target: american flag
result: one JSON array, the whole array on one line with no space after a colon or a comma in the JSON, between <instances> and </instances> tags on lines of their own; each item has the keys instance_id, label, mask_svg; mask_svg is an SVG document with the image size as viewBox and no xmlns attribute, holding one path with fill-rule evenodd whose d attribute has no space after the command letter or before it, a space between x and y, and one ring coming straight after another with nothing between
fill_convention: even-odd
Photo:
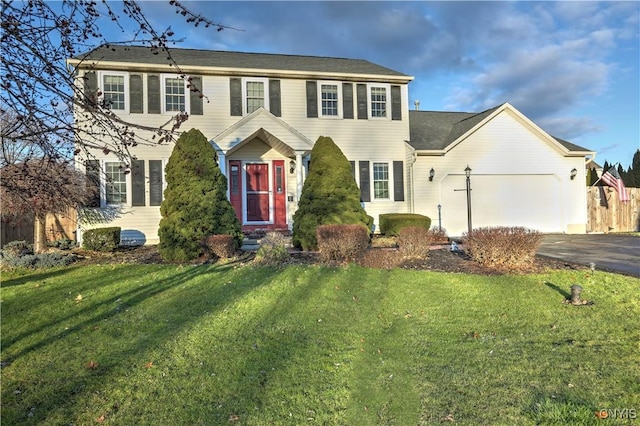
<instances>
[{"instance_id":1,"label":"american flag","mask_svg":"<svg viewBox=\"0 0 640 426\"><path fill-rule=\"evenodd\" d=\"M609 186L615 188L618 193L621 202L625 202L630 200L628 193L621 178L616 169L612 166L609 170L602 175L601 180Z\"/></svg>"}]
</instances>

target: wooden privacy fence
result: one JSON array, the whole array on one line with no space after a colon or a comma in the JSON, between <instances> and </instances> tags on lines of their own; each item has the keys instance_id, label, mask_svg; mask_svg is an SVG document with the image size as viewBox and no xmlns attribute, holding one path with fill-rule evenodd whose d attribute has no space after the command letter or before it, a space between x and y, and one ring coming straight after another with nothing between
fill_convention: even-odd
<instances>
[{"instance_id":1,"label":"wooden privacy fence","mask_svg":"<svg viewBox=\"0 0 640 426\"><path fill-rule=\"evenodd\" d=\"M587 199L588 213L587 232L621 232L640 231L640 188L627 188L630 197L630 201L624 203L620 202L618 194L615 189L607 186L594 186L587 188Z\"/></svg>"},{"instance_id":2,"label":"wooden privacy fence","mask_svg":"<svg viewBox=\"0 0 640 426\"><path fill-rule=\"evenodd\" d=\"M76 209L68 209L65 213L51 214L46 215L45 230L47 242L50 242L62 239L76 240L77 217L77 213ZM35 235L34 229L35 227L35 220L33 214L25 217L17 224L8 223L3 219L1 224L2 228L0 235L0 245L2 246L11 241L18 241L23 240L33 244Z\"/></svg>"}]
</instances>

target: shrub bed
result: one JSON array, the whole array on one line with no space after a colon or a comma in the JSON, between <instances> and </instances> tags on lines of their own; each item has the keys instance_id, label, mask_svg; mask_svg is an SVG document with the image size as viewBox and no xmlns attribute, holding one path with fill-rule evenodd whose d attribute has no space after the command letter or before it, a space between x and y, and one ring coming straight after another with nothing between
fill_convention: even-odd
<instances>
[{"instance_id":1,"label":"shrub bed","mask_svg":"<svg viewBox=\"0 0 640 426\"><path fill-rule=\"evenodd\" d=\"M220 235L210 235L205 240L205 246L210 256L216 258L227 259L232 257L235 255L237 247L236 240L233 236L225 234Z\"/></svg>"},{"instance_id":2,"label":"shrub bed","mask_svg":"<svg viewBox=\"0 0 640 426\"><path fill-rule=\"evenodd\" d=\"M433 232L422 227L409 226L401 229L397 238L397 242L400 254L406 258L412 258L425 259L428 257L431 244L435 241L436 236Z\"/></svg>"},{"instance_id":3,"label":"shrub bed","mask_svg":"<svg viewBox=\"0 0 640 426\"><path fill-rule=\"evenodd\" d=\"M119 248L121 228L119 227L108 227L106 228L97 228L86 231L83 235L83 248L87 250L105 252L111 252Z\"/></svg>"},{"instance_id":4,"label":"shrub bed","mask_svg":"<svg viewBox=\"0 0 640 426\"><path fill-rule=\"evenodd\" d=\"M340 263L352 261L361 256L366 250L369 244L369 231L366 226L355 224L339 224L337 225L319 225L316 230L319 254L322 261L329 262L338 262Z\"/></svg>"},{"instance_id":5,"label":"shrub bed","mask_svg":"<svg viewBox=\"0 0 640 426\"><path fill-rule=\"evenodd\" d=\"M0 253L0 260L3 266L10 268L48 268L68 265L72 263L77 259L73 254L64 254L57 252L33 254L33 246L25 241L14 241L6 244Z\"/></svg>"},{"instance_id":6,"label":"shrub bed","mask_svg":"<svg viewBox=\"0 0 640 426\"><path fill-rule=\"evenodd\" d=\"M400 231L404 228L409 227L419 227L428 230L431 224L431 219L424 215L408 213L393 213L391 214L383 214L379 215L380 232L385 235L398 236Z\"/></svg>"},{"instance_id":7,"label":"shrub bed","mask_svg":"<svg viewBox=\"0 0 640 426\"><path fill-rule=\"evenodd\" d=\"M534 261L536 252L541 244L543 236L540 232L523 227L485 227L476 229L464 234L463 241L466 251L473 260L485 266L515 268L527 265Z\"/></svg>"}]
</instances>

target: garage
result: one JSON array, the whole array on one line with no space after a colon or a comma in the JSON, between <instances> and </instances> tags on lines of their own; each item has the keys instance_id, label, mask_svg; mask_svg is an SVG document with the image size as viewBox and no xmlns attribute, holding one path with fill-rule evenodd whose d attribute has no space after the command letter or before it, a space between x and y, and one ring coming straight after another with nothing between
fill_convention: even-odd
<instances>
[{"instance_id":1,"label":"garage","mask_svg":"<svg viewBox=\"0 0 640 426\"><path fill-rule=\"evenodd\" d=\"M560 179L555 175L501 175L471 175L471 198L472 224L473 228L491 226L523 226L543 232L563 232L564 228L562 197L558 190ZM442 226L447 230L450 236L458 236L467 231L466 177L462 175L449 175L444 178L441 185ZM437 225L437 218L434 218L434 225Z\"/></svg>"}]
</instances>

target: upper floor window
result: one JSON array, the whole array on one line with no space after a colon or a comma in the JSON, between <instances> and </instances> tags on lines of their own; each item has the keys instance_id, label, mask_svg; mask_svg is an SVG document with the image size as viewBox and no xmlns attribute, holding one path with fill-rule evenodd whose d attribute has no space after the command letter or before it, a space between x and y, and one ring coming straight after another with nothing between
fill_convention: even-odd
<instances>
[{"instance_id":1,"label":"upper floor window","mask_svg":"<svg viewBox=\"0 0 640 426\"><path fill-rule=\"evenodd\" d=\"M385 162L386 163L381 163L373 162L373 181L374 199L390 199L389 188L389 164Z\"/></svg>"},{"instance_id":2,"label":"upper floor window","mask_svg":"<svg viewBox=\"0 0 640 426\"><path fill-rule=\"evenodd\" d=\"M186 82L183 78L166 76L163 78L164 84L163 83L164 95L164 101L165 112L188 112L186 108Z\"/></svg>"},{"instance_id":3,"label":"upper floor window","mask_svg":"<svg viewBox=\"0 0 640 426\"><path fill-rule=\"evenodd\" d=\"M337 117L339 116L339 86L336 84L321 84L321 112L322 116Z\"/></svg>"},{"instance_id":4,"label":"upper floor window","mask_svg":"<svg viewBox=\"0 0 640 426\"><path fill-rule=\"evenodd\" d=\"M387 88L378 86L370 86L370 113L372 118L383 118L387 117Z\"/></svg>"},{"instance_id":5,"label":"upper floor window","mask_svg":"<svg viewBox=\"0 0 640 426\"><path fill-rule=\"evenodd\" d=\"M102 103L105 107L115 111L124 112L128 112L128 104L127 100L128 92L128 82L127 73L115 72L101 72L99 82L102 94Z\"/></svg>"},{"instance_id":6,"label":"upper floor window","mask_svg":"<svg viewBox=\"0 0 640 426\"><path fill-rule=\"evenodd\" d=\"M245 80L245 97L246 113L249 114L261 107L266 107L265 84L265 80Z\"/></svg>"},{"instance_id":7,"label":"upper floor window","mask_svg":"<svg viewBox=\"0 0 640 426\"><path fill-rule=\"evenodd\" d=\"M106 182L105 189L105 198L107 204L119 204L127 202L127 191L126 172L124 163L120 162L105 162L105 178Z\"/></svg>"}]
</instances>

